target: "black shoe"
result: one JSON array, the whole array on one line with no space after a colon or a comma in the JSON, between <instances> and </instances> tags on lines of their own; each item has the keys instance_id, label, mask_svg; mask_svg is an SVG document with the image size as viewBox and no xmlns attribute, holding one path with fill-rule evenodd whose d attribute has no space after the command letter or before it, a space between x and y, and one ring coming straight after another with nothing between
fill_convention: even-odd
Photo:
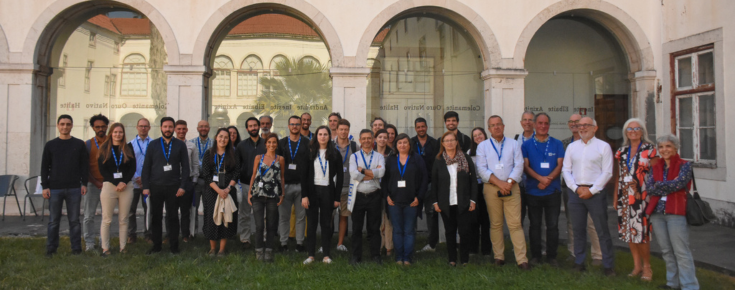
<instances>
[{"instance_id":1,"label":"black shoe","mask_svg":"<svg viewBox=\"0 0 735 290\"><path fill-rule=\"evenodd\" d=\"M295 251L298 252L305 252L305 247L303 245L299 244L297 244L295 248Z\"/></svg>"},{"instance_id":2,"label":"black shoe","mask_svg":"<svg viewBox=\"0 0 735 290\"><path fill-rule=\"evenodd\" d=\"M72 250L72 255L79 255L83 252L80 250L74 250L73 252ZM54 253L55 255L55 252Z\"/></svg>"},{"instance_id":3,"label":"black shoe","mask_svg":"<svg viewBox=\"0 0 735 290\"><path fill-rule=\"evenodd\" d=\"M661 289L678 289L680 288L675 288L667 285L665 284L661 285L660 285L656 288Z\"/></svg>"},{"instance_id":4,"label":"black shoe","mask_svg":"<svg viewBox=\"0 0 735 290\"><path fill-rule=\"evenodd\" d=\"M540 264L540 260L537 258L533 258L529 261L529 265L530 264L534 266L538 266Z\"/></svg>"},{"instance_id":5,"label":"black shoe","mask_svg":"<svg viewBox=\"0 0 735 290\"><path fill-rule=\"evenodd\" d=\"M582 264L575 264L573 269L578 272L584 272L586 271L586 267Z\"/></svg>"},{"instance_id":6,"label":"black shoe","mask_svg":"<svg viewBox=\"0 0 735 290\"><path fill-rule=\"evenodd\" d=\"M171 253L175 255L180 253L180 252L179 248L172 248L171 250L170 248Z\"/></svg>"},{"instance_id":7,"label":"black shoe","mask_svg":"<svg viewBox=\"0 0 735 290\"><path fill-rule=\"evenodd\" d=\"M146 255L150 255L161 252L161 249L152 248L146 252Z\"/></svg>"},{"instance_id":8,"label":"black shoe","mask_svg":"<svg viewBox=\"0 0 735 290\"><path fill-rule=\"evenodd\" d=\"M54 251L46 251L45 256L45 257L50 258L51 258L57 253Z\"/></svg>"},{"instance_id":9,"label":"black shoe","mask_svg":"<svg viewBox=\"0 0 735 290\"><path fill-rule=\"evenodd\" d=\"M376 264L381 265L382 265L383 262L381 257L379 256L375 256L377 257L373 257L373 260Z\"/></svg>"},{"instance_id":10,"label":"black shoe","mask_svg":"<svg viewBox=\"0 0 735 290\"><path fill-rule=\"evenodd\" d=\"M281 245L277 250L282 253L288 251L288 245Z\"/></svg>"},{"instance_id":11,"label":"black shoe","mask_svg":"<svg viewBox=\"0 0 735 290\"><path fill-rule=\"evenodd\" d=\"M527 263L525 262L520 264L519 263L518 268L522 270L526 270L526 271L531 269L531 266Z\"/></svg>"},{"instance_id":12,"label":"black shoe","mask_svg":"<svg viewBox=\"0 0 735 290\"><path fill-rule=\"evenodd\" d=\"M349 262L349 264L355 266L359 264L360 263L360 259L353 257L352 257Z\"/></svg>"},{"instance_id":13,"label":"black shoe","mask_svg":"<svg viewBox=\"0 0 735 290\"><path fill-rule=\"evenodd\" d=\"M603 271L605 276L610 277L615 277L616 275L614 269L610 268L605 268Z\"/></svg>"},{"instance_id":14,"label":"black shoe","mask_svg":"<svg viewBox=\"0 0 735 290\"><path fill-rule=\"evenodd\" d=\"M250 248L251 247L251 243L248 241L244 241L246 242L240 243L242 244L242 248L246 250Z\"/></svg>"},{"instance_id":15,"label":"black shoe","mask_svg":"<svg viewBox=\"0 0 735 290\"><path fill-rule=\"evenodd\" d=\"M547 259L547 263L551 266L556 268L559 267L559 264L557 260L555 259Z\"/></svg>"}]
</instances>

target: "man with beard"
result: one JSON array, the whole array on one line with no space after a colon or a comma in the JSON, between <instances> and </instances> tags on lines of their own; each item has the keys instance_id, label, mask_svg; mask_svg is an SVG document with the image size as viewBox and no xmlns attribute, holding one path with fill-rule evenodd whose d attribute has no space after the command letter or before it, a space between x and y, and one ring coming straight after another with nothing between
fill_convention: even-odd
<instances>
[{"instance_id":1,"label":"man with beard","mask_svg":"<svg viewBox=\"0 0 735 290\"><path fill-rule=\"evenodd\" d=\"M301 203L301 181L304 170L311 165L309 154L309 140L305 136L301 135L301 118L295 115L288 118L288 122L289 136L284 137L279 141L277 154L283 157L287 165L284 176L284 181L285 185L283 203L278 207L279 215L279 232L281 245L279 251L284 252L288 247L288 242L290 230L290 225L291 207L295 206L296 223L295 227L296 235L296 252L303 252L305 249L303 245L305 236L306 219L305 210Z\"/></svg>"},{"instance_id":2,"label":"man with beard","mask_svg":"<svg viewBox=\"0 0 735 290\"><path fill-rule=\"evenodd\" d=\"M103 178L100 172L97 160L99 156L99 147L107 138L106 134L109 123L109 119L101 114L93 116L90 120L90 125L95 132L95 136L85 142L86 147L89 154L89 183L87 186L87 193L84 199L84 216L83 223L84 239L86 246L86 251L90 251L94 249L95 245L95 241L96 233L95 228L100 229L95 224L94 219L100 200L101 189L103 184Z\"/></svg>"},{"instance_id":3,"label":"man with beard","mask_svg":"<svg viewBox=\"0 0 735 290\"><path fill-rule=\"evenodd\" d=\"M331 131L331 135L334 136L338 136L338 131L337 133L338 127L338 122L343 119L342 118L339 112L332 112L328 117L328 125ZM353 137L352 135L348 135L349 141L353 141Z\"/></svg>"},{"instance_id":4,"label":"man with beard","mask_svg":"<svg viewBox=\"0 0 735 290\"><path fill-rule=\"evenodd\" d=\"M240 185L249 186L253 172L253 165L255 156L266 153L265 140L258 135L258 131L261 127L260 121L254 117L249 117L245 123L249 137L241 141L236 148L236 152L241 166L240 173ZM250 239L251 234L250 223L252 207L247 199L247 189L243 188L244 195L239 206L238 222L240 235L240 240L244 248L249 248L251 244Z\"/></svg>"},{"instance_id":5,"label":"man with beard","mask_svg":"<svg viewBox=\"0 0 735 290\"><path fill-rule=\"evenodd\" d=\"M428 128L426 119L420 117L415 120L415 130L417 134L415 137L411 138L411 146L413 146L415 151L421 156L426 166L427 172L431 172L433 164L439 149L439 145L436 139L427 134ZM427 245L420 250L423 252L434 252L440 236L439 218L439 214L436 213L432 204L425 204L426 222L429 233ZM429 191L431 187L431 174L429 174Z\"/></svg>"},{"instance_id":6,"label":"man with beard","mask_svg":"<svg viewBox=\"0 0 735 290\"><path fill-rule=\"evenodd\" d=\"M193 144L197 148L198 160L190 160L190 162L198 162L199 169L201 168L203 155L208 149L212 147L212 140L208 138L210 126L207 120L202 120L197 124L197 129L199 136L190 140L189 143ZM198 212L199 202L201 201L201 197L207 189L207 185L204 184L204 179L197 179L194 193L190 218L192 221L189 222L194 225L194 226L190 233L192 240L196 234L198 227Z\"/></svg>"},{"instance_id":7,"label":"man with beard","mask_svg":"<svg viewBox=\"0 0 735 290\"><path fill-rule=\"evenodd\" d=\"M472 142L470 137L460 132L458 129L459 116L457 112L453 111L449 111L445 113L444 118L445 126L447 130L454 133L456 137L459 144L461 150L464 151L468 150L470 147ZM441 143L441 139L439 139L438 142Z\"/></svg>"},{"instance_id":8,"label":"man with beard","mask_svg":"<svg viewBox=\"0 0 735 290\"><path fill-rule=\"evenodd\" d=\"M273 124L273 118L268 115L264 115L259 118L261 134L261 138L265 138L267 134L271 133L271 129Z\"/></svg>"},{"instance_id":9,"label":"man with beard","mask_svg":"<svg viewBox=\"0 0 735 290\"><path fill-rule=\"evenodd\" d=\"M197 160L197 150L196 145L191 142L187 142L186 135L188 132L187 122L184 120L178 120L175 124L175 130L176 138L184 142L186 145L190 162L190 172L189 176L182 176L182 178L190 178L190 181L183 196L177 198L181 215L180 227L183 241L188 242L194 230L194 225L191 221L191 211L197 210L192 208L193 201L193 197L199 174L199 163L193 161ZM197 217L195 213L193 217Z\"/></svg>"},{"instance_id":10,"label":"man with beard","mask_svg":"<svg viewBox=\"0 0 735 290\"><path fill-rule=\"evenodd\" d=\"M162 243L162 220L164 203L166 208L166 223L171 251L174 255L179 253L178 241L179 229L178 207L177 198L183 196L189 182L190 170L188 152L186 145L183 141L173 138L175 120L169 116L161 119L161 127L162 137L153 140L147 150L141 177L143 185L143 194L149 196L151 216L151 231L153 246L146 254L150 254L160 252Z\"/></svg>"},{"instance_id":11,"label":"man with beard","mask_svg":"<svg viewBox=\"0 0 735 290\"><path fill-rule=\"evenodd\" d=\"M301 135L308 137L311 141L313 134L310 130L310 126L312 122L312 117L309 112L304 112L301 116L301 120L302 126L301 131Z\"/></svg>"}]
</instances>

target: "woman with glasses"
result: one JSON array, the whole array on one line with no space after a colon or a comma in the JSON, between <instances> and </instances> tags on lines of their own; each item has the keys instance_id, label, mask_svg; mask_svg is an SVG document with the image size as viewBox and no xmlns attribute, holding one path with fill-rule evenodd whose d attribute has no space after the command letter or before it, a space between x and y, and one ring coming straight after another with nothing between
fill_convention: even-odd
<instances>
[{"instance_id":1,"label":"woman with glasses","mask_svg":"<svg viewBox=\"0 0 735 290\"><path fill-rule=\"evenodd\" d=\"M618 165L617 180L614 191L615 197L614 207L617 211L618 219L618 233L619 239L629 244L634 263L634 270L627 276L634 277L641 275L641 279L645 281L652 281L652 272L650 262L650 235L651 225L645 213L649 198L644 179L651 169L651 164L658 160L656 148L648 138L644 123L640 119L632 118L623 125L623 146L617 150L614 157Z\"/></svg>"}]
</instances>

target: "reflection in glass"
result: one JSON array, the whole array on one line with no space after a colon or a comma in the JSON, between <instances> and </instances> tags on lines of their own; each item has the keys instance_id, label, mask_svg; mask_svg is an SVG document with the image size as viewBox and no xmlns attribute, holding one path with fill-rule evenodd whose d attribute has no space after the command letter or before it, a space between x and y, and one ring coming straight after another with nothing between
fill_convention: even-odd
<instances>
[{"instance_id":1,"label":"reflection in glass","mask_svg":"<svg viewBox=\"0 0 735 290\"><path fill-rule=\"evenodd\" d=\"M699 101L699 126L702 127L715 126L715 102L714 95L701 95L698 97Z\"/></svg>"},{"instance_id":2,"label":"reflection in glass","mask_svg":"<svg viewBox=\"0 0 735 290\"><path fill-rule=\"evenodd\" d=\"M680 145L680 154L681 158L688 159L694 159L693 140L693 129L683 129L679 128Z\"/></svg>"},{"instance_id":3,"label":"reflection in glass","mask_svg":"<svg viewBox=\"0 0 735 290\"><path fill-rule=\"evenodd\" d=\"M716 156L716 143L715 128L700 128L700 160L715 160Z\"/></svg>"},{"instance_id":4,"label":"reflection in glass","mask_svg":"<svg viewBox=\"0 0 735 290\"><path fill-rule=\"evenodd\" d=\"M692 98L690 97L679 98L679 126L689 128L693 127L693 120L692 113L693 115L692 102Z\"/></svg>"},{"instance_id":5,"label":"reflection in glass","mask_svg":"<svg viewBox=\"0 0 735 290\"><path fill-rule=\"evenodd\" d=\"M700 150L700 159L714 160L716 155L715 120L715 102L714 95L701 95L698 97L699 101L699 106Z\"/></svg>"},{"instance_id":6,"label":"reflection in glass","mask_svg":"<svg viewBox=\"0 0 735 290\"><path fill-rule=\"evenodd\" d=\"M678 82L677 84L679 88L690 87L692 86L692 72L691 57L687 57L685 58L681 58L677 60L678 70L677 74L678 76Z\"/></svg>"},{"instance_id":7,"label":"reflection in glass","mask_svg":"<svg viewBox=\"0 0 735 290\"><path fill-rule=\"evenodd\" d=\"M710 84L714 83L714 65L713 52L709 52L702 54L698 55L698 84L701 85Z\"/></svg>"},{"instance_id":8,"label":"reflection in glass","mask_svg":"<svg viewBox=\"0 0 735 290\"><path fill-rule=\"evenodd\" d=\"M94 134L87 122L94 114L103 114L113 122L122 122L125 126L128 140L134 138L137 132L135 126L140 118L148 118L153 126L149 133L153 138L160 136L159 121L166 113L166 75L162 69L167 60L167 55L162 37L154 25L143 15L128 11L117 11L98 15L84 21L77 27L67 27L61 29L68 31L68 36L57 39L52 50L52 73L49 91L49 110L47 118L47 139L55 138L58 133L55 127L58 116L62 114L70 114L74 120L73 136L82 139L90 139Z\"/></svg>"}]
</instances>

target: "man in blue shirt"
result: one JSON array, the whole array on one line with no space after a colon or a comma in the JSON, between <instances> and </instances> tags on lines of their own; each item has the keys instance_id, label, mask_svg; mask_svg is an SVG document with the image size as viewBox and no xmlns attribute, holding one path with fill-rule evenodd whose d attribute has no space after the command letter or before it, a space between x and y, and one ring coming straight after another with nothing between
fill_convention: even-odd
<instances>
[{"instance_id":1,"label":"man in blue shirt","mask_svg":"<svg viewBox=\"0 0 735 290\"><path fill-rule=\"evenodd\" d=\"M142 196L142 184L141 175L146 152L149 144L152 140L148 134L151 127L149 120L145 118L142 118L138 120L136 127L138 134L135 138L129 142L134 151L136 159L136 171L133 177L134 195L133 200L128 217L128 244L134 244L137 240L137 223L136 219L138 204L140 200L144 211L144 238L150 242L150 237L149 222L150 218L146 198Z\"/></svg>"},{"instance_id":2,"label":"man in blue shirt","mask_svg":"<svg viewBox=\"0 0 735 290\"><path fill-rule=\"evenodd\" d=\"M529 235L532 258L530 264L536 264L541 261L542 253L542 219L545 220L547 230L546 235L547 262L554 267L559 266L556 260L558 245L558 218L560 213L561 199L561 187L560 176L565 150L562 142L548 135L550 120L549 116L544 112L536 114L533 118L536 130L535 136L522 144L522 152L524 159L524 168L527 175L526 184L526 195L530 225Z\"/></svg>"}]
</instances>

